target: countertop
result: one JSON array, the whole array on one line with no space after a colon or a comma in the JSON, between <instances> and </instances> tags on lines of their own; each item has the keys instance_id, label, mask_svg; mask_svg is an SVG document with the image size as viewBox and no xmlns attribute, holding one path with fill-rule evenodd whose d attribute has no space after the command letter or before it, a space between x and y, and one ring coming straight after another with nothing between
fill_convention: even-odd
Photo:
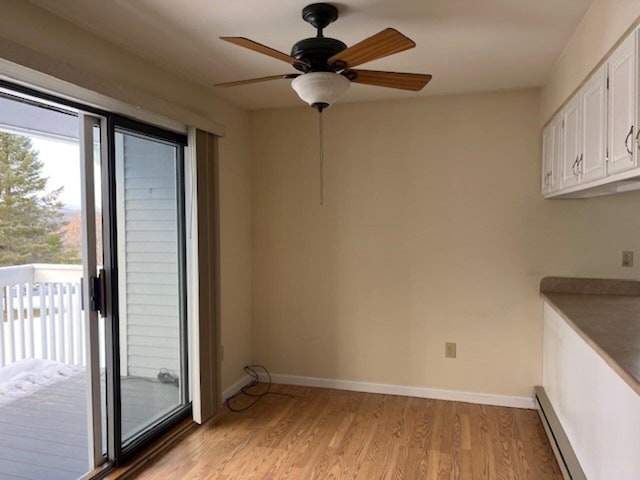
<instances>
[{"instance_id":1,"label":"countertop","mask_svg":"<svg viewBox=\"0 0 640 480\"><path fill-rule=\"evenodd\" d=\"M567 322L625 381L640 396L640 282L632 281L547 277L541 281L540 294Z\"/></svg>"}]
</instances>

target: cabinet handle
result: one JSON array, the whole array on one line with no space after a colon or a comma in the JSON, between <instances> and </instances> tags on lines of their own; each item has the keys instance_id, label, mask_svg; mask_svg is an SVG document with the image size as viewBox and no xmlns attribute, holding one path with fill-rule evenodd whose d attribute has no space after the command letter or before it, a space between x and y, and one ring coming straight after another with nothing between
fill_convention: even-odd
<instances>
[{"instance_id":1,"label":"cabinet handle","mask_svg":"<svg viewBox=\"0 0 640 480\"><path fill-rule=\"evenodd\" d=\"M636 134L635 139L636 144L640 150L639 136L640 138L640 130L639 128Z\"/></svg>"},{"instance_id":2,"label":"cabinet handle","mask_svg":"<svg viewBox=\"0 0 640 480\"><path fill-rule=\"evenodd\" d=\"M583 154L581 154L578 161L577 165L577 169L580 176L581 175L583 174L583 163L584 157L583 159Z\"/></svg>"},{"instance_id":3,"label":"cabinet handle","mask_svg":"<svg viewBox=\"0 0 640 480\"><path fill-rule=\"evenodd\" d=\"M633 155L633 151L630 149L628 144L629 138L633 136L634 126L632 125L630 130L628 134L625 139L625 147L629 155Z\"/></svg>"},{"instance_id":4,"label":"cabinet handle","mask_svg":"<svg viewBox=\"0 0 640 480\"><path fill-rule=\"evenodd\" d=\"M578 155L572 165L572 171L574 175L574 176L578 176L578 174L576 170L576 167L579 160L579 156Z\"/></svg>"}]
</instances>

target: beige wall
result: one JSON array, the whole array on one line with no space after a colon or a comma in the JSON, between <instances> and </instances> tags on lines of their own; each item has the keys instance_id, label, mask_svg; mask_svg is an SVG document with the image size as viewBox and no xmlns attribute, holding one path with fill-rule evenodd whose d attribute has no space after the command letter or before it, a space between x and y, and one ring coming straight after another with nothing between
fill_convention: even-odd
<instances>
[{"instance_id":1,"label":"beige wall","mask_svg":"<svg viewBox=\"0 0 640 480\"><path fill-rule=\"evenodd\" d=\"M639 249L640 229L637 207L640 195L630 194L587 200L542 200L540 193L539 91L523 91L353 105L337 105L326 112L326 204L318 206L318 162L317 115L310 107L252 112L253 286L254 359L277 373L513 395L530 395L532 386L541 382L542 303L537 294L540 278L547 275L637 277L638 268L623 270L618 267L621 249ZM458 359L444 359L444 342L458 343Z\"/></svg>"},{"instance_id":2,"label":"beige wall","mask_svg":"<svg viewBox=\"0 0 640 480\"><path fill-rule=\"evenodd\" d=\"M153 106L156 101L161 112L179 115L186 109L197 113L225 125L227 134L220 142L221 274L222 291L221 306L221 336L226 351L222 367L222 388L229 386L243 374L242 367L251 360L251 313L250 186L248 141L249 131L248 114L215 97L211 91L156 67L148 62L98 37L21 0L2 0L0 20L0 57L31 67L87 88L134 103L142 96Z\"/></svg>"},{"instance_id":3,"label":"beige wall","mask_svg":"<svg viewBox=\"0 0 640 480\"><path fill-rule=\"evenodd\" d=\"M592 4L564 51L552 69L542 92L542 122L546 122L551 116L581 83L598 63L634 23L640 15L640 0L593 0Z\"/></svg>"}]
</instances>

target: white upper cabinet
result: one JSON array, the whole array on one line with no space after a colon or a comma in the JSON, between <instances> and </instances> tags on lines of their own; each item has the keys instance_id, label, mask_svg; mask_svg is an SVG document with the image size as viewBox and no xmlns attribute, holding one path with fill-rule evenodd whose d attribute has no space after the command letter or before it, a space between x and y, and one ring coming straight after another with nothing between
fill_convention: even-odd
<instances>
[{"instance_id":1,"label":"white upper cabinet","mask_svg":"<svg viewBox=\"0 0 640 480\"><path fill-rule=\"evenodd\" d=\"M609 175L627 170L636 167L636 127L635 123L637 86L636 62L637 48L635 34L632 34L613 52L609 60L609 106L608 113L609 143L609 154L608 171Z\"/></svg>"},{"instance_id":2,"label":"white upper cabinet","mask_svg":"<svg viewBox=\"0 0 640 480\"><path fill-rule=\"evenodd\" d=\"M640 30L636 30L621 42L569 100L563 108L549 123L543 132L543 156L542 191L544 196L570 198L582 198L640 189L640 106L639 81Z\"/></svg>"},{"instance_id":3,"label":"white upper cabinet","mask_svg":"<svg viewBox=\"0 0 640 480\"><path fill-rule=\"evenodd\" d=\"M548 126L551 127L557 121L561 121L561 130L558 134L561 140L562 150L554 152L560 159L560 175L559 182L563 189L573 187L579 184L604 177L606 173L606 150L607 86L607 64L597 70L576 95L568 103L557 118ZM550 188L547 192L552 193L557 189Z\"/></svg>"},{"instance_id":4,"label":"white upper cabinet","mask_svg":"<svg viewBox=\"0 0 640 480\"><path fill-rule=\"evenodd\" d=\"M582 183L605 177L606 173L606 153L607 149L606 140L607 96L607 63L594 73L581 90L580 96L581 100L582 120L581 130L582 150L576 168Z\"/></svg>"},{"instance_id":5,"label":"white upper cabinet","mask_svg":"<svg viewBox=\"0 0 640 480\"><path fill-rule=\"evenodd\" d=\"M562 157L562 142L563 138L562 131L562 118L558 116L544 129L543 136L543 160L542 183L542 193L547 194L555 192L561 187L560 176Z\"/></svg>"},{"instance_id":6,"label":"white upper cabinet","mask_svg":"<svg viewBox=\"0 0 640 480\"><path fill-rule=\"evenodd\" d=\"M561 114L563 129L563 150L561 170L561 178L562 188L570 187L578 184L580 179L579 175L578 164L582 155L582 121L580 96L578 95L571 100L566 106Z\"/></svg>"}]
</instances>

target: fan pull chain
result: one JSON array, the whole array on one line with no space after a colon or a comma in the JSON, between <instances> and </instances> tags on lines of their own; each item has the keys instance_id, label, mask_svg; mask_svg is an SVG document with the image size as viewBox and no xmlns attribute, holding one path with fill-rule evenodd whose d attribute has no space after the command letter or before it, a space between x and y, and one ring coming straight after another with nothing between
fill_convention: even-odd
<instances>
[{"instance_id":1,"label":"fan pull chain","mask_svg":"<svg viewBox=\"0 0 640 480\"><path fill-rule=\"evenodd\" d=\"M320 198L320 205L322 206L324 203L324 160L323 129L323 115L322 111L319 111L319 164L320 176L319 180Z\"/></svg>"}]
</instances>

